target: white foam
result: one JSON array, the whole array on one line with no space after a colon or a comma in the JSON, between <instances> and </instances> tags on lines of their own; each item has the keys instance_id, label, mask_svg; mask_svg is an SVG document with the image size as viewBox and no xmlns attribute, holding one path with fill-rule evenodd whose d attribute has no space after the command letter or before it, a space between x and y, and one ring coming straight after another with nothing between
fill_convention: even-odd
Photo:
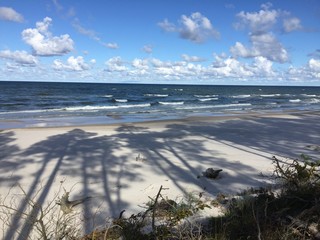
<instances>
[{"instance_id":1,"label":"white foam","mask_svg":"<svg viewBox=\"0 0 320 240\"><path fill-rule=\"evenodd\" d=\"M216 97L219 95L194 95L194 97L201 98L207 98Z\"/></svg>"},{"instance_id":2,"label":"white foam","mask_svg":"<svg viewBox=\"0 0 320 240\"><path fill-rule=\"evenodd\" d=\"M235 98L248 98L252 96L250 95L236 95L231 97Z\"/></svg>"},{"instance_id":3,"label":"white foam","mask_svg":"<svg viewBox=\"0 0 320 240\"><path fill-rule=\"evenodd\" d=\"M311 94L301 94L302 96L309 97L317 97L317 95Z\"/></svg>"},{"instance_id":4,"label":"white foam","mask_svg":"<svg viewBox=\"0 0 320 240\"><path fill-rule=\"evenodd\" d=\"M134 104L130 105L122 105L100 106L89 106L71 107L65 108L66 111L73 111L90 110L88 111L95 110L106 110L111 109L126 108L143 107L147 107L152 106L149 104Z\"/></svg>"},{"instance_id":5,"label":"white foam","mask_svg":"<svg viewBox=\"0 0 320 240\"><path fill-rule=\"evenodd\" d=\"M197 99L202 102L214 100L218 100L218 98L205 98L201 99Z\"/></svg>"},{"instance_id":6,"label":"white foam","mask_svg":"<svg viewBox=\"0 0 320 240\"><path fill-rule=\"evenodd\" d=\"M264 97L272 97L281 96L281 94L262 94L259 96Z\"/></svg>"},{"instance_id":7,"label":"white foam","mask_svg":"<svg viewBox=\"0 0 320 240\"><path fill-rule=\"evenodd\" d=\"M126 99L115 99L116 102L125 103L129 101Z\"/></svg>"},{"instance_id":8,"label":"white foam","mask_svg":"<svg viewBox=\"0 0 320 240\"><path fill-rule=\"evenodd\" d=\"M311 104L320 103L320 99L316 98L312 98L308 100L308 103L313 103Z\"/></svg>"},{"instance_id":9,"label":"white foam","mask_svg":"<svg viewBox=\"0 0 320 240\"><path fill-rule=\"evenodd\" d=\"M302 101L299 99L290 99L289 102L293 103L297 103Z\"/></svg>"},{"instance_id":10,"label":"white foam","mask_svg":"<svg viewBox=\"0 0 320 240\"><path fill-rule=\"evenodd\" d=\"M252 106L252 104L248 103L242 103L238 104L231 104L215 105L198 106L192 106L180 107L176 109L182 110L185 109L185 110L200 109L218 108L224 108L237 107L241 107Z\"/></svg>"},{"instance_id":11,"label":"white foam","mask_svg":"<svg viewBox=\"0 0 320 240\"><path fill-rule=\"evenodd\" d=\"M182 105L185 103L182 101L180 102L159 102L159 104L166 105Z\"/></svg>"},{"instance_id":12,"label":"white foam","mask_svg":"<svg viewBox=\"0 0 320 240\"><path fill-rule=\"evenodd\" d=\"M157 97L167 97L170 95L166 94L144 94L144 96Z\"/></svg>"}]
</instances>

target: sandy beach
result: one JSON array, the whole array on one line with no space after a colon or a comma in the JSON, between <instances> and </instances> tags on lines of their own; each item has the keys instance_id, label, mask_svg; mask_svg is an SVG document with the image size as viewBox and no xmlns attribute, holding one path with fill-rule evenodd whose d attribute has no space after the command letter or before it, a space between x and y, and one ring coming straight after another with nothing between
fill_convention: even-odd
<instances>
[{"instance_id":1,"label":"sandy beach","mask_svg":"<svg viewBox=\"0 0 320 240\"><path fill-rule=\"evenodd\" d=\"M161 185L166 189L161 194L175 199L189 193L197 194L203 193L205 197L213 197L220 193L232 194L251 187L256 187L268 184L268 179L260 174L270 175L273 169L271 156L296 157L302 154L314 155L315 151L308 146L318 146L320 142L320 112L299 112L293 113L237 115L226 117L197 117L181 120L89 126L50 128L28 128L3 130L0 134L0 192L3 197L15 183L19 183L29 196L37 194L37 202L44 203L54 196L61 184L70 194L71 200L87 196L93 197L81 205L84 216L95 216L82 226L87 233L95 226L103 224L108 217L117 217L123 209L127 216L145 210L141 207L149 201L149 196L154 197ZM221 178L215 180L207 179L201 175L208 168L222 169ZM7 236L14 232L14 225Z\"/></svg>"}]
</instances>

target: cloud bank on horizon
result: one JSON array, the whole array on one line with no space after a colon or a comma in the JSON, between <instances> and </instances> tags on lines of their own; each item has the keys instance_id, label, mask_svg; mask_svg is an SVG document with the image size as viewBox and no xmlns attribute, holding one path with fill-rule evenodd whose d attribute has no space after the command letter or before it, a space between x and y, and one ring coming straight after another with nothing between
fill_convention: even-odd
<instances>
[{"instance_id":1,"label":"cloud bank on horizon","mask_svg":"<svg viewBox=\"0 0 320 240\"><path fill-rule=\"evenodd\" d=\"M292 1L287 0L270 2L256 1L250 4L244 1L228 1L216 3L208 0L198 4L188 0L183 3L177 0L171 2L173 7L168 7L168 2L148 4L145 0L137 3L127 0L122 0L116 3L107 1L94 1L90 4L85 2L75 3L59 0L49 0L30 6L26 2L2 1L0 8L1 43L0 50L0 81L65 81L88 82L199 84L251 84L274 85L320 85L320 48L319 43L320 3L316 0L309 0L307 6L302 0Z\"/></svg>"}]
</instances>

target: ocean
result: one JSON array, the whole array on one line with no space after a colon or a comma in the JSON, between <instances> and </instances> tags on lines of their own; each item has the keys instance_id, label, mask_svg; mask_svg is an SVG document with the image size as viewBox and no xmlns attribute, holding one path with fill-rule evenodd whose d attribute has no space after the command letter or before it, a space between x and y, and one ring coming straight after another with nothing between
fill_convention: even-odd
<instances>
[{"instance_id":1,"label":"ocean","mask_svg":"<svg viewBox=\"0 0 320 240\"><path fill-rule=\"evenodd\" d=\"M257 86L236 86L170 85L131 84L66 83L20 82L0 82L0 128L23 127L38 127L114 123L172 119L178 119L195 116L206 116L229 115L248 112L274 112L308 110L320 110L320 87Z\"/></svg>"}]
</instances>

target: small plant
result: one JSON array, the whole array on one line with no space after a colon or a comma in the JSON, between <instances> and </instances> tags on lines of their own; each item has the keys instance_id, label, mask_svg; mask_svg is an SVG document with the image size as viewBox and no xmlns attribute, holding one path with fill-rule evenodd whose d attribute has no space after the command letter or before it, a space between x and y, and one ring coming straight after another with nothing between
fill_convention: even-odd
<instances>
[{"instance_id":1,"label":"small plant","mask_svg":"<svg viewBox=\"0 0 320 240\"><path fill-rule=\"evenodd\" d=\"M239 198L235 198L228 201L228 210L224 216L212 219L211 226L211 235L218 239L303 239L320 239L320 161L314 161L308 157L302 155L300 159L281 161L276 157L273 157L275 169L273 174L280 182L279 188L276 194L268 188L250 189L240 194ZM221 201L220 197L217 201Z\"/></svg>"},{"instance_id":2,"label":"small plant","mask_svg":"<svg viewBox=\"0 0 320 240\"><path fill-rule=\"evenodd\" d=\"M285 190L290 191L296 192L302 189L309 189L311 193L315 190L319 190L320 178L320 161L314 161L309 157L305 155L301 155L301 159L288 160L285 162L280 161L277 157L273 157L273 162L275 166L274 174L277 178L282 180L282 184L285 186Z\"/></svg>"},{"instance_id":3,"label":"small plant","mask_svg":"<svg viewBox=\"0 0 320 240\"><path fill-rule=\"evenodd\" d=\"M77 239L81 234L80 213L77 211L73 211L71 205L68 212L62 212L57 204L57 201L62 206L64 206L61 201L64 197L58 197L61 193L63 181L62 181L58 191L54 195L52 199L44 204L40 204L37 200L43 189L41 185L34 195L29 196L23 188L18 183L15 190L19 190L17 194L11 194L12 189L4 196L0 196L0 220L4 234L10 232L14 228L14 232L9 234L8 238L14 238L19 236L19 239ZM74 201L69 201L67 196L66 200L70 203L74 203ZM12 225L16 220L16 226Z\"/></svg>"}]
</instances>

